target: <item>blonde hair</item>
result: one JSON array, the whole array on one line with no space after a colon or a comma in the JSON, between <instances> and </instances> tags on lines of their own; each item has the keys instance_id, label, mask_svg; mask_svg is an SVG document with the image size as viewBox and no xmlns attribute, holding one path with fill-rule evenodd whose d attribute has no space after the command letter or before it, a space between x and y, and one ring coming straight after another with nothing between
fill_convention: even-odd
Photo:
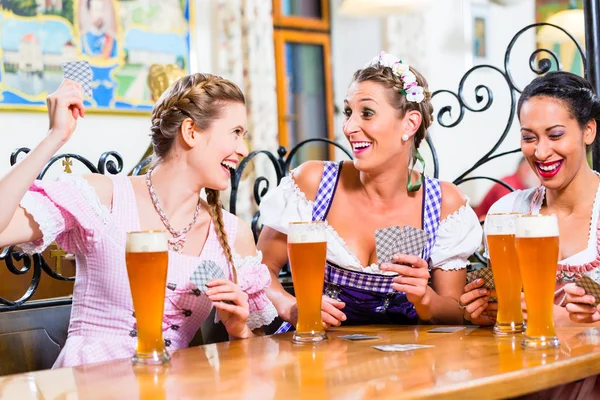
<instances>
[{"instance_id":1,"label":"blonde hair","mask_svg":"<svg viewBox=\"0 0 600 400\"><path fill-rule=\"evenodd\" d=\"M160 97L153 108L152 115L151 140L157 164L166 158L171 150L184 120L190 118L200 130L209 129L213 121L221 117L224 105L235 103L245 104L245 98L239 87L229 80L210 74L195 73L179 79L170 86ZM217 235L226 257L232 269L233 280L237 283L237 275L230 246L228 242L223 222L222 205L219 191L213 189L205 188L209 210Z\"/></svg>"},{"instance_id":2,"label":"blonde hair","mask_svg":"<svg viewBox=\"0 0 600 400\"><path fill-rule=\"evenodd\" d=\"M409 111L413 110L419 112L422 117L421 125L415 134L414 139L414 145L416 150L426 135L426 131L431 125L433 121L433 107L431 103L431 94L428 89L428 83L421 73L412 67L410 67L410 71L414 74L417 80L417 84L423 88L425 97L420 103L407 101L406 96L400 92L405 88L402 80L393 72L391 68L381 65L373 65L356 71L353 77L353 82L361 82L370 81L379 83L387 88L388 100L400 113L401 118Z\"/></svg>"}]
</instances>

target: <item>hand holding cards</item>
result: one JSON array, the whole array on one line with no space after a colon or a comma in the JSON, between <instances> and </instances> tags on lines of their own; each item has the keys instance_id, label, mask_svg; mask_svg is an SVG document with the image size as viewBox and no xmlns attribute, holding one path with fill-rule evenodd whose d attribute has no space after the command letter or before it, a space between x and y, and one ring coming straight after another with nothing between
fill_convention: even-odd
<instances>
[{"instance_id":1,"label":"hand holding cards","mask_svg":"<svg viewBox=\"0 0 600 400\"><path fill-rule=\"evenodd\" d=\"M191 274L190 281L194 284L204 293L208 288L207 283L212 280L217 279L226 279L225 273L214 261L210 260L204 260L196 270ZM225 303L232 304L231 302L225 300Z\"/></svg>"},{"instance_id":2,"label":"hand holding cards","mask_svg":"<svg viewBox=\"0 0 600 400\"><path fill-rule=\"evenodd\" d=\"M482 278L484 281L483 287L489 290L495 289L495 285L493 275L492 269L489 267L484 267L467 273L467 283L470 283L480 278Z\"/></svg>"},{"instance_id":3,"label":"hand holding cards","mask_svg":"<svg viewBox=\"0 0 600 400\"><path fill-rule=\"evenodd\" d=\"M586 294L594 296L595 300L593 306L598 306L600 303L600 285L593 280L587 275L583 275L577 282L576 280L576 285L585 289Z\"/></svg>"},{"instance_id":4,"label":"hand holding cards","mask_svg":"<svg viewBox=\"0 0 600 400\"><path fill-rule=\"evenodd\" d=\"M398 226L393 226L381 229L375 231L376 250L378 263L380 265L384 263L392 263L392 259L395 254L412 255L422 257L423 250L429 238L429 234L422 230L407 225L402 228Z\"/></svg>"}]
</instances>

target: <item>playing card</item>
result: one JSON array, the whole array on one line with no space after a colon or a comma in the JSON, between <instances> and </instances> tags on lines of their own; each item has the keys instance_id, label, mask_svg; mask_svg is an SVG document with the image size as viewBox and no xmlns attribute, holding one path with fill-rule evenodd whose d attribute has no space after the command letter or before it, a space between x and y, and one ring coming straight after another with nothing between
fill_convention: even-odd
<instances>
[{"instance_id":1,"label":"playing card","mask_svg":"<svg viewBox=\"0 0 600 400\"><path fill-rule=\"evenodd\" d=\"M392 344L390 345L385 345L371 346L374 348L381 351L390 352L399 352L410 351L420 349L436 347L432 345L405 344Z\"/></svg>"},{"instance_id":2,"label":"playing card","mask_svg":"<svg viewBox=\"0 0 600 400\"><path fill-rule=\"evenodd\" d=\"M398 253L403 254L409 255L413 255L421 257L424 248L429 239L429 234L423 230L407 225L402 228L401 235L402 239L399 246Z\"/></svg>"},{"instance_id":3,"label":"playing card","mask_svg":"<svg viewBox=\"0 0 600 400\"><path fill-rule=\"evenodd\" d=\"M196 270L191 274L190 281L196 285L200 290L204 291L204 288L206 288L206 284L211 280L221 278L225 278L224 272L222 270L214 261L210 260L204 260Z\"/></svg>"},{"instance_id":4,"label":"playing card","mask_svg":"<svg viewBox=\"0 0 600 400\"><path fill-rule=\"evenodd\" d=\"M196 285L200 290L205 291L206 285L208 282L214 279L226 279L225 274L221 268L212 260L204 260L196 270L191 274L190 281ZM224 300L223 302L228 304L232 304L234 303L228 300Z\"/></svg>"},{"instance_id":5,"label":"playing card","mask_svg":"<svg viewBox=\"0 0 600 400\"><path fill-rule=\"evenodd\" d=\"M401 240L401 230L399 226L391 226L391 227L380 229L375 231L376 251L378 264L387 263L391 263L393 255L397 253L398 247Z\"/></svg>"},{"instance_id":6,"label":"playing card","mask_svg":"<svg viewBox=\"0 0 600 400\"><path fill-rule=\"evenodd\" d=\"M465 326L456 326L454 327L439 327L432 329L427 332L431 333L453 333L462 330L466 328Z\"/></svg>"},{"instance_id":7,"label":"playing card","mask_svg":"<svg viewBox=\"0 0 600 400\"><path fill-rule=\"evenodd\" d=\"M62 64L63 74L64 78L73 80L80 83L83 87L85 95L92 97L92 89L91 85L93 77L92 76L92 71L90 65L87 61L75 61L73 62L66 62Z\"/></svg>"},{"instance_id":8,"label":"playing card","mask_svg":"<svg viewBox=\"0 0 600 400\"><path fill-rule=\"evenodd\" d=\"M375 336L360 334L351 334L347 335L339 336L339 338L347 340L355 341L356 340L366 340L377 339L381 338L379 336Z\"/></svg>"},{"instance_id":9,"label":"playing card","mask_svg":"<svg viewBox=\"0 0 600 400\"><path fill-rule=\"evenodd\" d=\"M483 288L491 290L496 288L494 283L492 269L489 267L484 267L467 273L467 283L473 282L475 280L480 278L484 279L484 283Z\"/></svg>"},{"instance_id":10,"label":"playing card","mask_svg":"<svg viewBox=\"0 0 600 400\"><path fill-rule=\"evenodd\" d=\"M600 303L600 285L588 276L583 274L580 279L576 281L576 285L585 289L586 293L594 296L595 300L594 306L598 306Z\"/></svg>"}]
</instances>

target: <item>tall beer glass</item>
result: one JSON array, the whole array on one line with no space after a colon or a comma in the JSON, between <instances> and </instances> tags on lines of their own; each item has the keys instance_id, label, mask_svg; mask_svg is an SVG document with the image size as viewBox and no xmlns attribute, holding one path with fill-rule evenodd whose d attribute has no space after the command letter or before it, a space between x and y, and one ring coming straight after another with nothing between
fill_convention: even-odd
<instances>
[{"instance_id":1,"label":"tall beer glass","mask_svg":"<svg viewBox=\"0 0 600 400\"><path fill-rule=\"evenodd\" d=\"M327 339L321 316L321 305L327 249L325 224L321 222L293 222L289 224L288 241L288 256L298 308L298 321L293 338L294 343L309 343L320 342Z\"/></svg>"},{"instance_id":2,"label":"tall beer glass","mask_svg":"<svg viewBox=\"0 0 600 400\"><path fill-rule=\"evenodd\" d=\"M518 260L522 278L528 317L525 337L521 345L526 348L551 348L558 347L560 343L556 335L553 319L553 305L559 249L559 232L557 219L555 215L522 215L517 219L515 240Z\"/></svg>"},{"instance_id":3,"label":"tall beer glass","mask_svg":"<svg viewBox=\"0 0 600 400\"><path fill-rule=\"evenodd\" d=\"M162 335L162 324L168 263L167 238L165 232L159 231L148 231L146 232L131 232L127 234L126 253L126 263L137 326L137 348L132 360L134 364L164 364L170 360L170 356L166 350Z\"/></svg>"},{"instance_id":4,"label":"tall beer glass","mask_svg":"<svg viewBox=\"0 0 600 400\"><path fill-rule=\"evenodd\" d=\"M519 213L497 214L491 213L486 218L486 238L498 301L498 313L494 333L500 335L519 333L524 331L523 317L521 307L521 298L522 282L515 247L515 239L516 223Z\"/></svg>"}]
</instances>

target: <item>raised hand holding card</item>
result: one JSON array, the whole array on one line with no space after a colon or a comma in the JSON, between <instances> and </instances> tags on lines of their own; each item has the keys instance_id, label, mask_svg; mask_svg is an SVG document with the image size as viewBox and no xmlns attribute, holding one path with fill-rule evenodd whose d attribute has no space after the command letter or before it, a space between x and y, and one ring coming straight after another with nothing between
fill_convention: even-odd
<instances>
[{"instance_id":1,"label":"raised hand holding card","mask_svg":"<svg viewBox=\"0 0 600 400\"><path fill-rule=\"evenodd\" d=\"M93 77L92 72L90 65L88 61L76 61L72 62L66 62L62 64L63 74L64 78L72 80L77 82L81 84L83 88L84 92L86 96L92 97L92 89L91 85Z\"/></svg>"}]
</instances>

